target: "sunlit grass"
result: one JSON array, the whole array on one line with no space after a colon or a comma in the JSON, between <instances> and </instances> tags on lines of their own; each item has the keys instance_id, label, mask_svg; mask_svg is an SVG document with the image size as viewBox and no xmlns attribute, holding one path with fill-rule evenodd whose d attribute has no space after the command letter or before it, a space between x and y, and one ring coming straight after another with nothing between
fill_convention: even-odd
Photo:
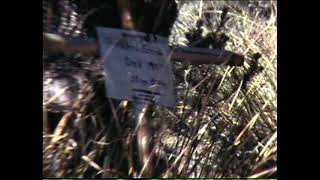
<instances>
[{"instance_id":1,"label":"sunlit grass","mask_svg":"<svg viewBox=\"0 0 320 180\"><path fill-rule=\"evenodd\" d=\"M225 49L244 55L246 59L243 67L232 67L209 65L190 66L185 64L173 63L177 89L177 107L175 111L171 111L161 108L155 108L152 117L152 122L156 131L156 153L168 163L159 177L163 177L168 169L176 169L175 175L168 177L191 177L207 179L203 177L223 178L268 177L270 173L276 178L277 144L277 40L276 11L269 19L264 20L254 16L249 16L244 9L242 12L231 11L226 15L230 18L222 31L230 38ZM75 112L70 118L70 124L66 124L64 129L58 133L44 133L43 143L44 171L48 177L63 178L86 178L133 177L133 171L125 161L135 161L134 156L132 141L135 126L132 120L132 104L127 102L118 104L114 103L114 109L110 110L107 105L110 101L105 96L104 80L100 78L93 78L97 90L93 92L88 92L87 97L91 96L93 100L81 105L80 110ZM181 12L181 16L185 16L184 21L178 22L174 25L174 31L181 35L174 40L174 44L186 45L188 43L183 35L190 31L199 17L204 18L203 13L212 15L211 23L203 27L205 34L214 31L214 25L223 11L215 5L221 2L226 2L231 5L233 1L195 1ZM248 73L255 63L251 55L256 53L260 53L261 57L258 61L256 70L247 78ZM118 115L113 118L112 113Z\"/></svg>"}]
</instances>

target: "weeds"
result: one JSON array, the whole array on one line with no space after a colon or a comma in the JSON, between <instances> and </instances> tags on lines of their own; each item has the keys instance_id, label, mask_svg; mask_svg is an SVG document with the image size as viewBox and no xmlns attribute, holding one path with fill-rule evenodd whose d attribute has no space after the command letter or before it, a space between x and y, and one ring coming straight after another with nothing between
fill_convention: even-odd
<instances>
[{"instance_id":1,"label":"weeds","mask_svg":"<svg viewBox=\"0 0 320 180\"><path fill-rule=\"evenodd\" d=\"M253 4L247 8L239 5L233 1L188 1L179 3L180 14L172 30L172 34L169 39L172 46L195 46L209 48L223 48L246 56L246 61L243 67L237 67L206 65L193 66L179 63L173 63L177 97L177 105L175 110L171 111L163 108L155 107L152 115L153 127L155 131L155 143L158 166L157 167L158 177L197 177L201 178L210 177L218 178L263 177L276 177L277 145L277 29L276 2L269 0L267 15L262 17L261 10ZM58 126L54 124L48 127L54 120L50 114L44 113L45 120L43 138L43 173L45 177L94 178L121 177L123 178L138 177L141 166L137 161L135 134L135 123L132 118L132 106L131 102L110 100L105 95L104 81L101 74L94 74L87 78L90 84L73 110L56 119ZM89 65L92 68L100 65L98 60Z\"/></svg>"}]
</instances>

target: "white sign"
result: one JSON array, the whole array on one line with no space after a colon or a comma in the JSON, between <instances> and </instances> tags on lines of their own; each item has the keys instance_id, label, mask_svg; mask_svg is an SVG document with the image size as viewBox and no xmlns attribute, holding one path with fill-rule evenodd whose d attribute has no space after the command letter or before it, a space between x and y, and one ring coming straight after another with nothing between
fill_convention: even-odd
<instances>
[{"instance_id":1,"label":"white sign","mask_svg":"<svg viewBox=\"0 0 320 180\"><path fill-rule=\"evenodd\" d=\"M104 62L105 75L107 91L107 95L111 98L134 101L140 103L155 104L171 108L174 108L175 104L175 100L172 77L173 76L169 54L170 50L167 38L156 36L156 39L152 34L149 41L146 41L146 35L145 33L122 30L118 29L98 27L97 29L101 56Z\"/></svg>"}]
</instances>

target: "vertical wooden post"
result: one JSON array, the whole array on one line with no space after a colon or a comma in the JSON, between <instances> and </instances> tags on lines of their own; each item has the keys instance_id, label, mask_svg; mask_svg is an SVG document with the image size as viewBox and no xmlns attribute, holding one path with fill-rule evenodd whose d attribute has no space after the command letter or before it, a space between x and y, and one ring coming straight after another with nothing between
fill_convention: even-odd
<instances>
[{"instance_id":1,"label":"vertical wooden post","mask_svg":"<svg viewBox=\"0 0 320 180\"><path fill-rule=\"evenodd\" d=\"M142 164L142 168L139 176L144 177L152 177L154 173L154 157L152 152L153 148L153 135L152 130L150 124L151 108L148 104L133 102L134 110L134 117L136 122L137 138L138 147L139 159ZM132 30L137 30L137 26L131 11L130 4L131 0L118 0L118 6L120 10L121 15L122 27L123 29Z\"/></svg>"},{"instance_id":2,"label":"vertical wooden post","mask_svg":"<svg viewBox=\"0 0 320 180\"><path fill-rule=\"evenodd\" d=\"M130 1L128 0L119 0L117 1L120 12L121 17L122 27L123 29L132 30L137 30L137 27L133 16L131 10L130 5Z\"/></svg>"},{"instance_id":3,"label":"vertical wooden post","mask_svg":"<svg viewBox=\"0 0 320 180\"><path fill-rule=\"evenodd\" d=\"M150 125L150 118L152 111L150 105L137 103L134 103L134 113L136 121L137 138L139 158L142 165L141 171L139 176L144 177L152 177L154 174L154 161L153 144L154 146L153 138L153 134L152 129Z\"/></svg>"}]
</instances>

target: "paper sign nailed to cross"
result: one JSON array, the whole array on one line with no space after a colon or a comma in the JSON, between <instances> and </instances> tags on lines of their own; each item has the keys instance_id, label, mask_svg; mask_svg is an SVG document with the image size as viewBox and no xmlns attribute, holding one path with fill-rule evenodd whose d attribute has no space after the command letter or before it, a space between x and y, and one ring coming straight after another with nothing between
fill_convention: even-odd
<instances>
[{"instance_id":1,"label":"paper sign nailed to cross","mask_svg":"<svg viewBox=\"0 0 320 180\"><path fill-rule=\"evenodd\" d=\"M167 38L156 36L156 39L151 36L149 41L146 41L146 34L144 33L101 27L97 28L101 57L104 62L105 78L107 90L107 95L112 98L132 101L149 104L154 104L170 108L174 108L175 104L175 99L173 85L171 64L169 55L170 51Z\"/></svg>"}]
</instances>

